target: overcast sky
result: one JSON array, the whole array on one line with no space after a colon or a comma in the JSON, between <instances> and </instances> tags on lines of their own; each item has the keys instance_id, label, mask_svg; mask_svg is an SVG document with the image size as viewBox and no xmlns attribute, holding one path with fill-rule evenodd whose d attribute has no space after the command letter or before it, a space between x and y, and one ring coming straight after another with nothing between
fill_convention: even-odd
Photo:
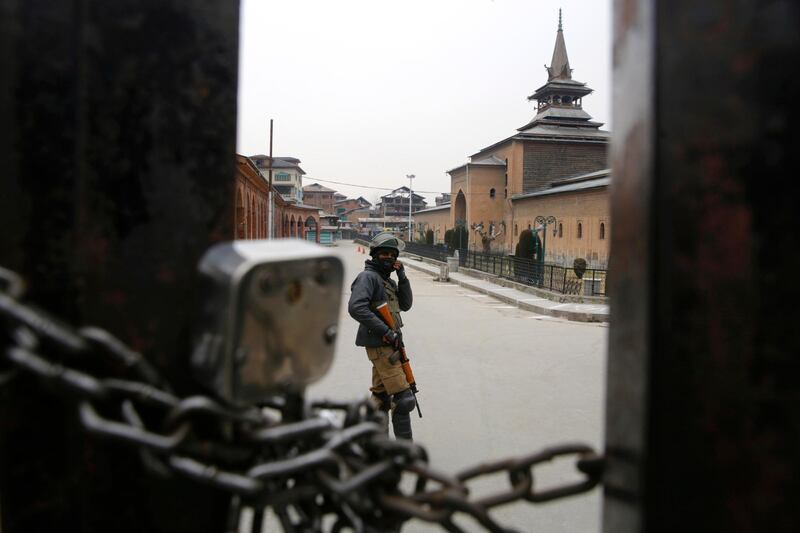
<instances>
[{"instance_id":1,"label":"overcast sky","mask_svg":"<svg viewBox=\"0 0 800 533\"><path fill-rule=\"evenodd\" d=\"M407 174L414 174L413 188L424 193L431 205L436 192L450 191L447 170L462 164L477 150L512 135L535 115L534 104L525 99L547 81L544 65L550 64L557 31L559 6L563 11L563 27L573 78L588 84L595 92L583 100L584 109L610 130L610 64L611 0L402 0L242 0L237 151L245 155L268 152L269 118L274 119L274 156L296 156L307 173L304 186L321 179L375 187L395 188L409 183ZM351 197L363 196L372 202L384 191L318 182Z\"/></svg>"}]
</instances>

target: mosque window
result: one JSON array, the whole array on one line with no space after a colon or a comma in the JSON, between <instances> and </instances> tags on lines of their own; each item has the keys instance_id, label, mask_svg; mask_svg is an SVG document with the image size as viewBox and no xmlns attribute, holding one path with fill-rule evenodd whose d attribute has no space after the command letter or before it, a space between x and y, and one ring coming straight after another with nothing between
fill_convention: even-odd
<instances>
[{"instance_id":1,"label":"mosque window","mask_svg":"<svg viewBox=\"0 0 800 533\"><path fill-rule=\"evenodd\" d=\"M558 236L559 238L563 238L563 225L564 224L560 223L558 225Z\"/></svg>"},{"instance_id":2,"label":"mosque window","mask_svg":"<svg viewBox=\"0 0 800 533\"><path fill-rule=\"evenodd\" d=\"M490 199L491 198L495 198L496 194L495 188L491 188L489 192Z\"/></svg>"},{"instance_id":3,"label":"mosque window","mask_svg":"<svg viewBox=\"0 0 800 533\"><path fill-rule=\"evenodd\" d=\"M577 226L577 237L578 239L582 238L582 223L579 222Z\"/></svg>"},{"instance_id":4,"label":"mosque window","mask_svg":"<svg viewBox=\"0 0 800 533\"><path fill-rule=\"evenodd\" d=\"M605 225L606 224L602 223L600 225L600 231L599 238L601 239L605 239Z\"/></svg>"}]
</instances>

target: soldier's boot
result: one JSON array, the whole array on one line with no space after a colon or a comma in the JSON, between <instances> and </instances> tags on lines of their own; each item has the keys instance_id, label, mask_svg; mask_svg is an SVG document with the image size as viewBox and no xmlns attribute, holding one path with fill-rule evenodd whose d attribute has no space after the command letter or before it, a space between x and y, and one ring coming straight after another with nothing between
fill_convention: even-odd
<instances>
[{"instance_id":1,"label":"soldier's boot","mask_svg":"<svg viewBox=\"0 0 800 533\"><path fill-rule=\"evenodd\" d=\"M413 394L409 388L398 393L393 396L392 422L395 438L400 439L413 440L412 435L410 412L416 407L416 401Z\"/></svg>"},{"instance_id":2,"label":"soldier's boot","mask_svg":"<svg viewBox=\"0 0 800 533\"><path fill-rule=\"evenodd\" d=\"M372 400L376 407L383 415L381 418L381 424L385 434L389 434L389 412L391 408L391 398L389 394L385 392L376 393L372 392Z\"/></svg>"}]
</instances>

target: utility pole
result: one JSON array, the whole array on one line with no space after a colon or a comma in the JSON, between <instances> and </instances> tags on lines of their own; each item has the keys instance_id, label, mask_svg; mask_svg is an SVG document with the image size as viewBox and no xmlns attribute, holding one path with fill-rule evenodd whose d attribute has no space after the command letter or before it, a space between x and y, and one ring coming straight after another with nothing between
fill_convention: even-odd
<instances>
[{"instance_id":1,"label":"utility pole","mask_svg":"<svg viewBox=\"0 0 800 533\"><path fill-rule=\"evenodd\" d=\"M408 227L408 242L412 242L412 202L413 198L412 181L415 177L415 175L406 175L409 180L409 204Z\"/></svg>"},{"instance_id":2,"label":"utility pole","mask_svg":"<svg viewBox=\"0 0 800 533\"><path fill-rule=\"evenodd\" d=\"M270 119L269 148L268 185L269 183L268 194L268 229L267 238L270 239L274 238L275 234L274 229L274 211L273 188L273 177L272 173L273 159L273 119Z\"/></svg>"}]
</instances>

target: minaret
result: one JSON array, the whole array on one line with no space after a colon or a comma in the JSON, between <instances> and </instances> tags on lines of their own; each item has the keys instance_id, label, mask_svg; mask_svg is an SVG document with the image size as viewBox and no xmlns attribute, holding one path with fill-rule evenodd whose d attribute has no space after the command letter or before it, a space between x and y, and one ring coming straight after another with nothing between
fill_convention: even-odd
<instances>
[{"instance_id":1,"label":"minaret","mask_svg":"<svg viewBox=\"0 0 800 533\"><path fill-rule=\"evenodd\" d=\"M562 12L559 8L559 20L556 41L550 67L545 66L548 72L548 82L554 79L567 80L571 80L571 74L572 70L570 67L565 43L563 35L562 18Z\"/></svg>"},{"instance_id":2,"label":"minaret","mask_svg":"<svg viewBox=\"0 0 800 533\"><path fill-rule=\"evenodd\" d=\"M601 123L591 122L591 116L582 109L582 97L594 92L584 83L572 79L572 70L569 63L563 31L561 10L559 8L559 19L555 45L550 66L544 66L548 74L548 79L545 85L536 90L534 94L528 97L529 101L535 100L537 104L537 115L527 124L517 130L524 133L538 125L549 126L577 127L596 129L600 127Z\"/></svg>"}]
</instances>

